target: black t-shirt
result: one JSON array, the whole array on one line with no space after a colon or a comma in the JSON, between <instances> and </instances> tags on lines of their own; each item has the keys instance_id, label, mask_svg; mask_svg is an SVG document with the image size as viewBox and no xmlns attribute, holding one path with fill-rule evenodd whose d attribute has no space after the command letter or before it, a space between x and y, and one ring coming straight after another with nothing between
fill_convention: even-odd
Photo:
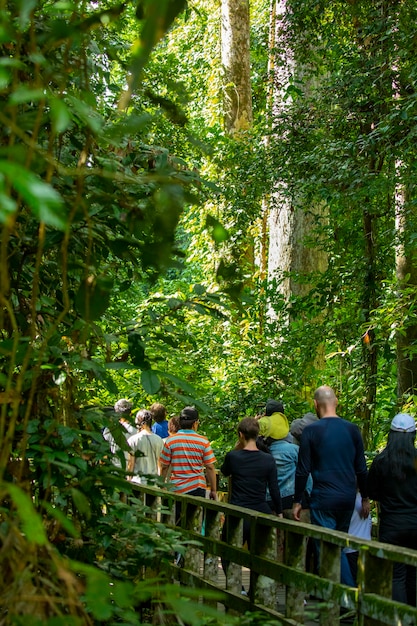
<instances>
[{"instance_id":1,"label":"black t-shirt","mask_svg":"<svg viewBox=\"0 0 417 626\"><path fill-rule=\"evenodd\" d=\"M417 469L409 468L408 474L401 480L394 478L390 472L386 470L386 464L382 462L382 458L383 452L374 459L370 468L368 478L368 486L369 496L374 500L378 501L380 506L380 527L396 529L400 530L417 528ZM417 450L415 461L417 467Z\"/></svg>"},{"instance_id":2,"label":"black t-shirt","mask_svg":"<svg viewBox=\"0 0 417 626\"><path fill-rule=\"evenodd\" d=\"M274 509L277 514L282 512L281 498L277 478L276 464L272 456L259 450L233 450L227 453L221 470L224 475L231 478L231 494L230 503L239 506L266 513L271 513L271 509L266 502L266 490L268 486Z\"/></svg>"}]
</instances>

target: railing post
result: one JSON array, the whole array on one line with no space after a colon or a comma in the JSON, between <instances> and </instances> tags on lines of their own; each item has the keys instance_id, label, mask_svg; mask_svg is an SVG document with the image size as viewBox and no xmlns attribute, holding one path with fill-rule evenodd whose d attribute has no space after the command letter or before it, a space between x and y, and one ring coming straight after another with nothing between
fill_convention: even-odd
<instances>
[{"instance_id":1,"label":"railing post","mask_svg":"<svg viewBox=\"0 0 417 626\"><path fill-rule=\"evenodd\" d=\"M277 532L276 528L262 525L256 518L251 521L251 532L250 551L258 556L265 557L273 560L277 560ZM250 598L254 603L263 605L276 610L278 601L278 583L274 580L264 575L255 573L251 571L250 586Z\"/></svg>"},{"instance_id":2,"label":"railing post","mask_svg":"<svg viewBox=\"0 0 417 626\"><path fill-rule=\"evenodd\" d=\"M180 583L213 590L217 585L218 559L222 557L229 560L225 591L221 600L226 610L241 613L249 608L253 611L259 610L283 623L304 623L304 595L310 592L328 604L319 608L321 626L333 626L339 623L339 604L357 611L357 626L378 626L392 624L417 624L417 609L406 604L392 601L392 566L396 561L414 566L417 562L417 553L412 550L372 541L360 541L331 530L287 520L274 520L259 513L190 496L180 496L166 490L158 490L149 486L139 486L132 491L137 498L138 516L155 518L173 529L180 515L175 516L175 502L181 503L182 518L177 530L187 548L185 568L174 567L174 563L161 562L160 567ZM359 551L357 587L351 588L340 584L341 550L344 544ZM306 573L305 549L308 538L320 544L320 574ZM273 580L283 582L286 587L286 618L277 609L274 591L270 591ZM241 597L242 568L248 568L251 574L250 599ZM241 548L244 523L249 523L251 530L250 553ZM276 563L277 539L285 532L284 564ZM225 513L227 517L223 533L221 529L221 519ZM205 529L201 535L201 521L203 513L205 517Z\"/></svg>"},{"instance_id":3,"label":"railing post","mask_svg":"<svg viewBox=\"0 0 417 626\"><path fill-rule=\"evenodd\" d=\"M193 503L188 502L185 496L183 504L182 512L185 512L185 529L201 533L203 514L204 510L202 506L197 506ZM193 546L188 546L184 558L184 567L189 570L195 573L200 574L202 554L202 550Z\"/></svg>"},{"instance_id":4,"label":"railing post","mask_svg":"<svg viewBox=\"0 0 417 626\"><path fill-rule=\"evenodd\" d=\"M284 553L284 561L286 565L296 570L305 571L306 559L306 551L307 537L299 533L288 531L285 532ZM286 589L286 616L300 623L304 623L304 605L305 593L297 589L297 584L289 584Z\"/></svg>"},{"instance_id":5,"label":"railing post","mask_svg":"<svg viewBox=\"0 0 417 626\"><path fill-rule=\"evenodd\" d=\"M360 549L358 560L358 576L359 598L359 603L361 603L361 596L365 593L370 593L389 598L392 596L392 574L393 562L372 555L365 549ZM360 626L378 626L384 622L365 616L360 621Z\"/></svg>"},{"instance_id":6,"label":"railing post","mask_svg":"<svg viewBox=\"0 0 417 626\"><path fill-rule=\"evenodd\" d=\"M145 493L144 496L144 505L150 509L150 518L157 522L160 510L161 502L161 498L153 494Z\"/></svg>"},{"instance_id":7,"label":"railing post","mask_svg":"<svg viewBox=\"0 0 417 626\"><path fill-rule=\"evenodd\" d=\"M243 535L243 525L244 519L230 515L226 515L224 524L225 532L223 536L224 540L230 545L238 547L242 547ZM242 587L242 569L240 565L232 562L228 562L225 573L226 577L226 589L240 594Z\"/></svg>"},{"instance_id":8,"label":"railing post","mask_svg":"<svg viewBox=\"0 0 417 626\"><path fill-rule=\"evenodd\" d=\"M341 558L341 547L328 542L324 540L320 542L320 549L319 562L320 560L319 572L320 576L335 582L340 582ZM322 598L327 602L324 606L320 614L320 626L333 626L339 621L340 611L340 606L333 601L327 598Z\"/></svg>"},{"instance_id":9,"label":"railing post","mask_svg":"<svg viewBox=\"0 0 417 626\"><path fill-rule=\"evenodd\" d=\"M219 540L221 532L221 520L223 516L221 512L209 509L207 509L205 513L204 534L207 537ZM204 553L203 572L203 578L218 586L218 557L210 553ZM217 600L204 599L204 603L217 607Z\"/></svg>"},{"instance_id":10,"label":"railing post","mask_svg":"<svg viewBox=\"0 0 417 626\"><path fill-rule=\"evenodd\" d=\"M175 525L175 516L176 502L174 498L166 491L162 491L161 498L161 523L173 526Z\"/></svg>"}]
</instances>

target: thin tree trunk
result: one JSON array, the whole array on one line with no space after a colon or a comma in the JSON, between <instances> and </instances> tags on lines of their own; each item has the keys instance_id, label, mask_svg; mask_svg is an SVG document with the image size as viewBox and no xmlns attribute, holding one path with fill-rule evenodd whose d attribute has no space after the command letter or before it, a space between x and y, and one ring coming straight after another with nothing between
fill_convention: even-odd
<instances>
[{"instance_id":1,"label":"thin tree trunk","mask_svg":"<svg viewBox=\"0 0 417 626\"><path fill-rule=\"evenodd\" d=\"M409 222L415 222L415 217L412 213L412 209L407 197L409 195L403 187L397 191L396 204L396 225L398 242L396 249L396 273L401 299L406 299L403 307L404 325L397 333L396 341L397 345L397 389L398 401L400 406L407 402L417 391L417 357L413 353L417 345L417 326L412 315L412 323L408 323L407 300L406 291L411 289L415 291L417 284L416 252L413 246L406 246L406 238L408 233L416 230Z\"/></svg>"},{"instance_id":2,"label":"thin tree trunk","mask_svg":"<svg viewBox=\"0 0 417 626\"><path fill-rule=\"evenodd\" d=\"M250 33L249 0L222 0L221 35L222 64L224 73L224 119L226 131L232 134L237 131L251 127L253 118L252 111L252 98L250 68Z\"/></svg>"},{"instance_id":3,"label":"thin tree trunk","mask_svg":"<svg viewBox=\"0 0 417 626\"><path fill-rule=\"evenodd\" d=\"M221 7L221 51L223 72L224 114L224 122L226 131L238 140L245 140L244 131L251 129L253 120L250 57L250 23L249 0L222 0ZM254 273L255 263L254 240L253 233L247 232L243 242L237 244L234 255L238 260L239 266L243 268L242 275L246 277L245 284L251 287Z\"/></svg>"},{"instance_id":4,"label":"thin tree trunk","mask_svg":"<svg viewBox=\"0 0 417 626\"><path fill-rule=\"evenodd\" d=\"M375 341L375 333L372 327L369 327L364 337L363 346L363 358L365 366L364 371L364 380L365 396L362 409L362 418L363 422L362 433L365 449L367 449L370 441L375 410L378 368L377 357L377 345ZM375 228L376 218L367 210L364 211L363 225L365 241L365 255L367 262L368 271L364 282L363 299L363 308L365 319L365 323L369 323L370 319L371 313L377 306L376 283L376 256L375 243L376 239Z\"/></svg>"}]
</instances>

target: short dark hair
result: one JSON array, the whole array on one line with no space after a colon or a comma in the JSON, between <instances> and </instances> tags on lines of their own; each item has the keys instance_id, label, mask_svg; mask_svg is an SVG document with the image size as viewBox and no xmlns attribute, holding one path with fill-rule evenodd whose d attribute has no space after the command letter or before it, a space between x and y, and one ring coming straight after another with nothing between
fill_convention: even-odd
<instances>
[{"instance_id":1,"label":"short dark hair","mask_svg":"<svg viewBox=\"0 0 417 626\"><path fill-rule=\"evenodd\" d=\"M159 423L163 422L166 418L166 409L164 405L160 403L153 403L151 407L150 406L150 410L156 422Z\"/></svg>"},{"instance_id":2,"label":"short dark hair","mask_svg":"<svg viewBox=\"0 0 417 626\"><path fill-rule=\"evenodd\" d=\"M247 417L241 420L238 425L238 432L242 434L246 440L252 439L256 439L259 434L259 422L255 418Z\"/></svg>"},{"instance_id":3,"label":"short dark hair","mask_svg":"<svg viewBox=\"0 0 417 626\"><path fill-rule=\"evenodd\" d=\"M274 413L278 412L280 413L284 413L284 405L282 401L277 401L271 398L267 400L265 412L266 416L270 416Z\"/></svg>"},{"instance_id":4,"label":"short dark hair","mask_svg":"<svg viewBox=\"0 0 417 626\"><path fill-rule=\"evenodd\" d=\"M180 427L180 420L179 416L172 416L168 421L168 432L171 433L177 433Z\"/></svg>"},{"instance_id":5,"label":"short dark hair","mask_svg":"<svg viewBox=\"0 0 417 626\"><path fill-rule=\"evenodd\" d=\"M194 423L199 420L199 414L196 408L191 406L186 406L181 412L179 418L180 428L183 429L191 428Z\"/></svg>"}]
</instances>

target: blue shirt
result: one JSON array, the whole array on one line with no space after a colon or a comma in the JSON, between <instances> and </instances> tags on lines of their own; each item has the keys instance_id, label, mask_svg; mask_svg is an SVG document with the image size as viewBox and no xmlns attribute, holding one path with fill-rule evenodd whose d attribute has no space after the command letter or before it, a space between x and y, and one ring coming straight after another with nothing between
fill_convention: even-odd
<instances>
[{"instance_id":1,"label":"blue shirt","mask_svg":"<svg viewBox=\"0 0 417 626\"><path fill-rule=\"evenodd\" d=\"M277 475L281 496L283 498L294 495L295 489L295 474L297 465L299 449L297 445L289 442L284 439L274 441L269 447L270 452L275 461L277 470Z\"/></svg>"},{"instance_id":2,"label":"blue shirt","mask_svg":"<svg viewBox=\"0 0 417 626\"><path fill-rule=\"evenodd\" d=\"M153 433L159 436L164 439L168 437L169 433L168 432L168 422L169 421L165 420L161 422L156 422L152 425L151 429Z\"/></svg>"},{"instance_id":3,"label":"blue shirt","mask_svg":"<svg viewBox=\"0 0 417 626\"><path fill-rule=\"evenodd\" d=\"M312 509L330 510L334 509L343 510L353 510L358 485L362 497L367 497L367 471L362 438L358 427L354 424L335 416L322 418L308 426L304 429L301 439L295 482L295 502L300 502L310 473L313 479L313 484L310 504Z\"/></svg>"}]
</instances>

